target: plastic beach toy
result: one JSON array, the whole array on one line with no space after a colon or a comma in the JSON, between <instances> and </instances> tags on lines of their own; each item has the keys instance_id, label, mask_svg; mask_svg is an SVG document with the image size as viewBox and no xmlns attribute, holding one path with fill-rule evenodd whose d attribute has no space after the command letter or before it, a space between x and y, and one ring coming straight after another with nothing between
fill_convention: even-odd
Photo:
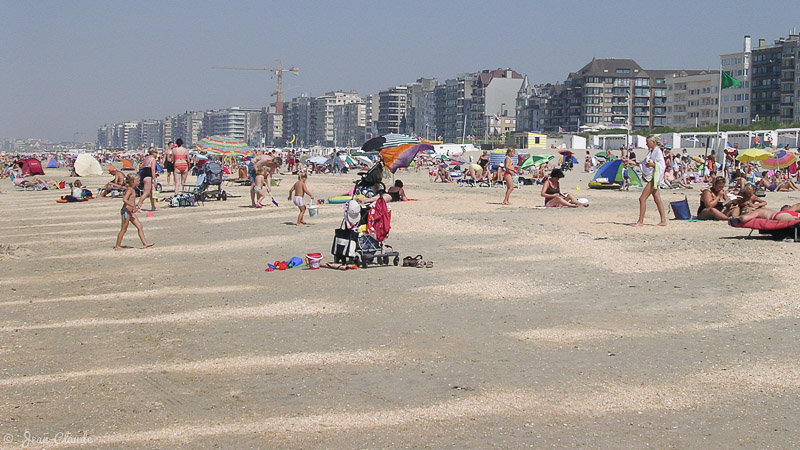
<instances>
[{"instance_id":1,"label":"plastic beach toy","mask_svg":"<svg viewBox=\"0 0 800 450\"><path fill-rule=\"evenodd\" d=\"M299 257L292 257L287 263L287 267L289 268L293 268L303 264L303 260Z\"/></svg>"},{"instance_id":2,"label":"plastic beach toy","mask_svg":"<svg viewBox=\"0 0 800 450\"><path fill-rule=\"evenodd\" d=\"M320 263L322 259L322 254L318 253L310 253L306 255L307 259L308 266L310 270L316 270L320 268Z\"/></svg>"}]
</instances>

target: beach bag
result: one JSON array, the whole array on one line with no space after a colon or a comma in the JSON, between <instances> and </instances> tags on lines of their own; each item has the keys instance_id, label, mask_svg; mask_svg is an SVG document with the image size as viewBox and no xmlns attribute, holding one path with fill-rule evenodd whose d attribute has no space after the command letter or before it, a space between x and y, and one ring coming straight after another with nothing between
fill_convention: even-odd
<instances>
[{"instance_id":1,"label":"beach bag","mask_svg":"<svg viewBox=\"0 0 800 450\"><path fill-rule=\"evenodd\" d=\"M669 208L674 214L676 220L687 220L691 219L691 213L689 208L688 201L685 195L683 200L674 202L670 202Z\"/></svg>"},{"instance_id":2,"label":"beach bag","mask_svg":"<svg viewBox=\"0 0 800 450\"><path fill-rule=\"evenodd\" d=\"M337 228L335 231L335 235L332 246L331 251L335 261L342 261L355 257L358 246L358 233L354 231L342 228Z\"/></svg>"}]
</instances>

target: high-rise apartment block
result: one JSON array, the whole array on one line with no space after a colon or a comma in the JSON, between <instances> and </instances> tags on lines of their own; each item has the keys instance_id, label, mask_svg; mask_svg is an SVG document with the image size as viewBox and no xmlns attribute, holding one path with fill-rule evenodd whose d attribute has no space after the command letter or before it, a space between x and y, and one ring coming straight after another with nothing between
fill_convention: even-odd
<instances>
[{"instance_id":1,"label":"high-rise apartment block","mask_svg":"<svg viewBox=\"0 0 800 450\"><path fill-rule=\"evenodd\" d=\"M360 99L357 101L335 106L333 115L334 131L334 147L342 146L353 147L362 143L365 139L366 113L365 115L366 107L364 101Z\"/></svg>"},{"instance_id":2,"label":"high-rise apartment block","mask_svg":"<svg viewBox=\"0 0 800 450\"><path fill-rule=\"evenodd\" d=\"M720 55L720 65L722 70L742 83L742 86L730 87L722 91L720 99L720 123L744 126L751 124L750 106L751 102L751 40L750 36L744 36L744 51Z\"/></svg>"},{"instance_id":3,"label":"high-rise apartment block","mask_svg":"<svg viewBox=\"0 0 800 450\"><path fill-rule=\"evenodd\" d=\"M670 74L666 77L667 95L667 117L666 126L674 128L688 128L715 125L717 121L719 89L719 71L704 71L691 75L682 71Z\"/></svg>"},{"instance_id":4,"label":"high-rise apartment block","mask_svg":"<svg viewBox=\"0 0 800 450\"><path fill-rule=\"evenodd\" d=\"M408 85L408 98L406 131L410 134L429 139L436 135L435 124L436 105L435 100L435 89L438 83L437 79L432 79L420 78L415 82Z\"/></svg>"},{"instance_id":5,"label":"high-rise apartment block","mask_svg":"<svg viewBox=\"0 0 800 450\"><path fill-rule=\"evenodd\" d=\"M291 140L294 136L296 146L314 145L314 136L312 118L312 103L313 99L306 94L303 94L298 97L293 98L288 102L283 102L283 122L284 128L283 132L286 139Z\"/></svg>"},{"instance_id":6,"label":"high-rise apartment block","mask_svg":"<svg viewBox=\"0 0 800 450\"><path fill-rule=\"evenodd\" d=\"M334 121L334 108L338 106L350 103L357 102L361 100L356 91L345 92L341 91L329 92L321 96L314 98L311 104L313 119L313 127L314 133L312 137L312 142L317 145L330 146L335 146L338 140L335 134Z\"/></svg>"},{"instance_id":7,"label":"high-rise apartment block","mask_svg":"<svg viewBox=\"0 0 800 450\"><path fill-rule=\"evenodd\" d=\"M263 108L261 112L261 128L265 146L271 146L282 145L291 140L291 136L288 136L288 139L284 139L283 130L283 103L279 103Z\"/></svg>"},{"instance_id":8,"label":"high-rise apartment block","mask_svg":"<svg viewBox=\"0 0 800 450\"><path fill-rule=\"evenodd\" d=\"M249 146L258 146L262 145L261 140L261 109L251 108L232 107L230 108L209 111L204 114L202 121L202 130L200 138L213 135L226 136L246 142Z\"/></svg>"},{"instance_id":9,"label":"high-rise apartment block","mask_svg":"<svg viewBox=\"0 0 800 450\"><path fill-rule=\"evenodd\" d=\"M409 90L407 86L397 86L386 90L380 91L378 95L379 99L379 108L377 130L380 135L392 133L407 133L407 123Z\"/></svg>"},{"instance_id":10,"label":"high-rise apartment block","mask_svg":"<svg viewBox=\"0 0 800 450\"><path fill-rule=\"evenodd\" d=\"M552 96L555 86L551 84L543 84L531 86L526 75L518 92L516 104L516 131L538 131L542 129L544 119L543 115L550 97Z\"/></svg>"},{"instance_id":11,"label":"high-rise apartment block","mask_svg":"<svg viewBox=\"0 0 800 450\"><path fill-rule=\"evenodd\" d=\"M492 121L498 118L509 116L509 111L514 112L518 93L523 83L523 76L511 69L498 69L458 75L455 79L449 79L436 87L435 95L436 115L436 124L439 136L447 142L460 142L468 136L478 139L488 136Z\"/></svg>"},{"instance_id":12,"label":"high-rise apartment block","mask_svg":"<svg viewBox=\"0 0 800 450\"><path fill-rule=\"evenodd\" d=\"M548 103L545 120L544 130L551 132L558 132L562 129L568 132L577 132L584 126L628 127L632 129L643 129L665 127L667 119L666 103L667 99L666 79L668 75L680 72L690 75L700 74L700 71L656 70L645 70L632 59L592 59L592 61L576 72L570 73L562 88L554 89L554 95Z\"/></svg>"}]
</instances>

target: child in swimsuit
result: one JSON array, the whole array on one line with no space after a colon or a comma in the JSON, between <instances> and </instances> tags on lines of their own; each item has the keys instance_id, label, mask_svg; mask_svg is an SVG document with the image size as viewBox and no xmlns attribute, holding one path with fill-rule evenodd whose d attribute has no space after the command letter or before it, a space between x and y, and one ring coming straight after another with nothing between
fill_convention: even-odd
<instances>
[{"instance_id":1,"label":"child in swimsuit","mask_svg":"<svg viewBox=\"0 0 800 450\"><path fill-rule=\"evenodd\" d=\"M122 219L120 232L119 232L114 250L122 250L121 243L127 230L129 223L133 223L137 230L140 239L144 249L155 245L152 243L148 243L145 238L141 223L135 215L136 205L136 196L134 188L139 182L139 176L135 174L131 174L126 177L126 189L123 198L123 206L120 212Z\"/></svg>"},{"instance_id":2,"label":"child in swimsuit","mask_svg":"<svg viewBox=\"0 0 800 450\"><path fill-rule=\"evenodd\" d=\"M257 174L254 179L254 186L253 188L256 194L257 200L256 198L255 208L263 208L263 200L266 198L265 187L264 168L262 167L257 170Z\"/></svg>"},{"instance_id":3,"label":"child in swimsuit","mask_svg":"<svg viewBox=\"0 0 800 450\"><path fill-rule=\"evenodd\" d=\"M306 185L307 173L302 173L298 175L298 180L292 187L289 192L288 199L292 201L298 207L300 211L296 225L299 226L306 224L303 220L304 214L306 210L303 200L306 193L313 201L314 196L311 194Z\"/></svg>"}]
</instances>

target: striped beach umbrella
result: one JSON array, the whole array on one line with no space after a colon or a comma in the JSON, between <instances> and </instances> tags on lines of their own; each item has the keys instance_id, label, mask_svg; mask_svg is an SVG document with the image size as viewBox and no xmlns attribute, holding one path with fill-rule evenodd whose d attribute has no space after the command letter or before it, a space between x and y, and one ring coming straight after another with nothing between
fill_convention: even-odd
<instances>
[{"instance_id":1,"label":"striped beach umbrella","mask_svg":"<svg viewBox=\"0 0 800 450\"><path fill-rule=\"evenodd\" d=\"M244 154L250 151L250 149L244 141L228 136L220 136L216 135L206 137L200 140L197 145L197 150L213 154L228 154L235 153Z\"/></svg>"},{"instance_id":2,"label":"striped beach umbrella","mask_svg":"<svg viewBox=\"0 0 800 450\"><path fill-rule=\"evenodd\" d=\"M797 158L795 154L784 150L780 150L775 152L774 156L764 159L761 163L763 168L771 170L776 170L783 169L788 167L795 162L796 162Z\"/></svg>"}]
</instances>

